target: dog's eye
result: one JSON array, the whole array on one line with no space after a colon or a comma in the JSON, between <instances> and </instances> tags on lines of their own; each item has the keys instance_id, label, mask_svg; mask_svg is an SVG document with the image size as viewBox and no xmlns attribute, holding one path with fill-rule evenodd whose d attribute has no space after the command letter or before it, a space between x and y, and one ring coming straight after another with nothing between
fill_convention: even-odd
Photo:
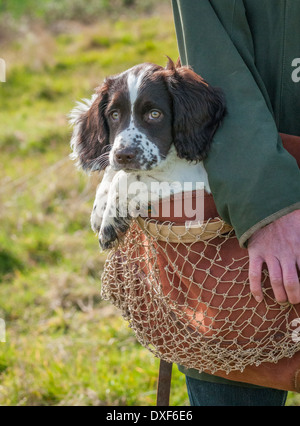
<instances>
[{"instance_id":1,"label":"dog's eye","mask_svg":"<svg viewBox=\"0 0 300 426\"><path fill-rule=\"evenodd\" d=\"M160 118L162 114L159 110L153 110L151 111L150 111L149 115L149 119L152 120L156 120Z\"/></svg>"},{"instance_id":2,"label":"dog's eye","mask_svg":"<svg viewBox=\"0 0 300 426\"><path fill-rule=\"evenodd\" d=\"M120 115L118 111L112 111L110 115L111 119L116 122L117 121L119 121L120 117Z\"/></svg>"}]
</instances>

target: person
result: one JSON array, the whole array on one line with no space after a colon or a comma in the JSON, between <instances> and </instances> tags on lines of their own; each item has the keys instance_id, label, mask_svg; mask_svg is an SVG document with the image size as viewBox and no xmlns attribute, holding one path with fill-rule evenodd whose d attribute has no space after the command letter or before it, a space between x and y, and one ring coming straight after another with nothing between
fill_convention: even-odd
<instances>
[{"instance_id":1,"label":"person","mask_svg":"<svg viewBox=\"0 0 300 426\"><path fill-rule=\"evenodd\" d=\"M190 66L211 84L222 88L226 97L228 113L221 127L216 134L208 158L204 161L213 195L220 216L234 227L240 245L249 251L249 278L251 292L258 301L262 301L261 277L263 263L267 265L275 298L280 303L300 304L300 287L298 273L300 266L300 172L295 160L283 147L279 132L300 136L300 50L300 2L291 0L172 0L173 12L181 63ZM191 405L261 405L276 406L285 404L287 392L238 383L178 366L186 375L187 387Z\"/></svg>"}]
</instances>

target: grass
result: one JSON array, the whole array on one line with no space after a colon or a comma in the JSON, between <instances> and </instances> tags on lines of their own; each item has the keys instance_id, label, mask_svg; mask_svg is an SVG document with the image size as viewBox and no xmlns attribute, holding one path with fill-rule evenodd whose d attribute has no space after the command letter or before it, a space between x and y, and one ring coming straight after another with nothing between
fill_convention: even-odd
<instances>
[{"instance_id":1,"label":"grass","mask_svg":"<svg viewBox=\"0 0 300 426\"><path fill-rule=\"evenodd\" d=\"M7 63L7 82L0 85L0 147L1 153L0 186L0 317L6 320L6 343L0 343L0 406L48 406L155 405L158 360L138 344L131 330L113 307L100 299L100 277L106 257L99 252L97 240L90 229L89 218L96 186L100 178L96 175L87 176L77 170L69 158L69 143L71 131L67 122L67 115L78 99L90 96L97 85L108 75L117 73L140 62L151 61L164 65L166 61L165 54L175 59L178 55L171 12L168 8L156 14L138 16L142 9L128 9L124 18L108 17L110 2L92 1L81 21L56 22L58 10L50 0L44 2L12 0L0 3L0 11L22 22L20 33L13 37L8 27L0 53ZM174 367L171 400L172 405L188 405L184 376ZM84 2L72 2L63 0L54 4L61 5L64 19L77 19ZM289 394L288 405L300 405L299 395ZM144 1L143 12L152 5L153 1ZM26 18L36 18L33 25L28 26ZM99 13L102 6L100 20L95 19L95 11ZM12 28L15 21L9 19Z\"/></svg>"},{"instance_id":2,"label":"grass","mask_svg":"<svg viewBox=\"0 0 300 426\"><path fill-rule=\"evenodd\" d=\"M156 0L145 0L141 1L135 0L89 0L88 4L85 0L60 0L59 2L52 0L45 0L41 2L38 0L24 0L21 2L18 0L2 0L0 4L0 13L4 14L16 19L40 19L46 24L54 23L58 20L79 20L82 22L90 23L99 19L99 17L111 17L118 18L121 13L127 15L129 14L137 16L142 13L151 12L159 2Z\"/></svg>"},{"instance_id":3,"label":"grass","mask_svg":"<svg viewBox=\"0 0 300 426\"><path fill-rule=\"evenodd\" d=\"M1 120L0 127L1 170L0 205L0 317L6 321L6 343L0 343L0 406L124 405L155 405L158 365L158 360L138 344L132 332L117 310L100 299L100 277L106 257L99 252L97 240L90 229L89 220L95 189L100 176L87 176L77 170L69 158L69 143L71 131L67 122L67 115L77 100L91 95L95 87L101 83L105 76L116 73L145 60L165 64L167 55L177 58L177 49L171 15L138 17L134 14L123 19L107 19L92 23L76 22L69 31L53 32L47 22L20 36L7 40L0 52L7 62L7 82L0 85ZM173 376L172 405L188 405L183 376L175 368ZM33 1L21 3L31 10L36 5ZM25 14L25 10L15 9L12 14Z\"/></svg>"}]
</instances>

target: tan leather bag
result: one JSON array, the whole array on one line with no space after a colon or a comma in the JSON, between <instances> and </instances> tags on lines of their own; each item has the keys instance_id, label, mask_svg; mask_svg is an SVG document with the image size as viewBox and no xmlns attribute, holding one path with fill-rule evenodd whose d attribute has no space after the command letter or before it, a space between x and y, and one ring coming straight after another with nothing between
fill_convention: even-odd
<instances>
[{"instance_id":1,"label":"tan leather bag","mask_svg":"<svg viewBox=\"0 0 300 426\"><path fill-rule=\"evenodd\" d=\"M253 366L247 366L243 372L235 371L228 374L218 371L216 375L230 380L253 384L278 389L297 392L300 392L300 352L298 352L291 358L284 358L275 363L264 363L257 367ZM281 134L284 147L289 153L295 157L300 169L300 137L285 134ZM300 317L300 305L296 305L295 307Z\"/></svg>"},{"instance_id":2,"label":"tan leather bag","mask_svg":"<svg viewBox=\"0 0 300 426\"><path fill-rule=\"evenodd\" d=\"M192 229L185 233L184 216L181 220L161 215L157 221L139 221L133 225L123 245L109 254L102 279L102 297L119 307L135 333L138 341L166 362L179 364L232 380L285 390L300 392L300 343L296 343L291 336L290 323L300 318L300 305L282 307L275 301L267 273L264 279L265 300L259 304L250 293L248 277L248 251L241 248L232 228L219 219L212 195L203 194L205 207L204 228L198 236L199 229ZM300 168L300 137L282 135L284 146L297 160ZM166 220L170 223L176 222L174 228L164 224Z\"/></svg>"}]
</instances>

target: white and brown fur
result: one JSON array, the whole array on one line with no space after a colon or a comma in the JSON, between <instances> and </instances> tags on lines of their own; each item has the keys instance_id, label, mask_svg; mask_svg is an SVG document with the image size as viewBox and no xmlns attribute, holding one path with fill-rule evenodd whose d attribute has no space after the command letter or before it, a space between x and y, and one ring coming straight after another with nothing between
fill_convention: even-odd
<instances>
[{"instance_id":1,"label":"white and brown fur","mask_svg":"<svg viewBox=\"0 0 300 426\"><path fill-rule=\"evenodd\" d=\"M220 89L214 88L188 67L184 67L169 60L166 68L148 63L138 65L118 75L107 78L96 91L91 100L78 104L71 114L71 122L74 128L71 144L73 151L73 156L84 170L105 170L103 179L97 190L91 221L93 230L99 233L99 242L103 249L111 248L128 229L131 220L130 211L126 217L119 217L118 212L113 218L110 214L114 203L118 200L118 190L120 181L126 176L128 185L136 181L142 181L151 192L152 181L169 182L172 193L182 188L184 182L204 182L205 191L210 192L208 178L202 161L207 155L214 135L226 112L224 97ZM151 201L171 194L151 194ZM139 204L143 206L143 193ZM122 202L129 203L129 198ZM150 198L148 193L145 200Z\"/></svg>"}]
</instances>

